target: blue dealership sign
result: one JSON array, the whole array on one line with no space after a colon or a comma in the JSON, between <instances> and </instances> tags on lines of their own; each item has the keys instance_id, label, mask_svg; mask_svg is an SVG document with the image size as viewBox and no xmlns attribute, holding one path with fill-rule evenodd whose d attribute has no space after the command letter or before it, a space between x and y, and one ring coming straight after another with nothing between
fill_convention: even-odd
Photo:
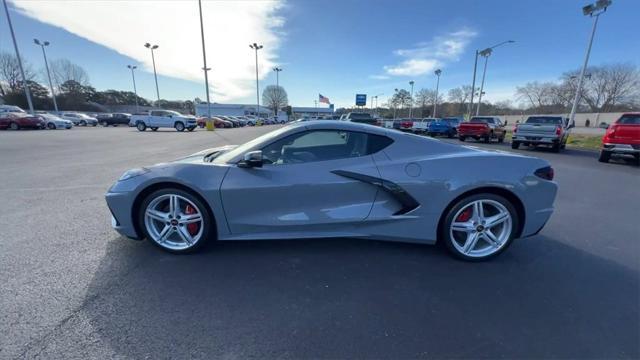
<instances>
[{"instance_id":1,"label":"blue dealership sign","mask_svg":"<svg viewBox=\"0 0 640 360\"><path fill-rule=\"evenodd\" d=\"M366 94L356 94L356 106L366 106L367 101L366 98L367 98Z\"/></svg>"}]
</instances>

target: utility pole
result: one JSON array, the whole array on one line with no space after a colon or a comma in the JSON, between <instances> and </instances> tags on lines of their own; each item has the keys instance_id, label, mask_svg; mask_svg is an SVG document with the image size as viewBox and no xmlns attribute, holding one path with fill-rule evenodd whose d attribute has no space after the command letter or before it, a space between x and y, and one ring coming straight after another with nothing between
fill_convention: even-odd
<instances>
[{"instance_id":1,"label":"utility pole","mask_svg":"<svg viewBox=\"0 0 640 360\"><path fill-rule=\"evenodd\" d=\"M55 112L58 113L58 108L54 90L52 83L52 82L48 65L45 48L47 46L51 44L47 41L40 42L38 39L34 39L34 43L37 45L41 46L42 51L44 60L49 83L53 101Z\"/></svg>"},{"instance_id":2,"label":"utility pole","mask_svg":"<svg viewBox=\"0 0 640 360\"><path fill-rule=\"evenodd\" d=\"M8 8L6 0L3 0L3 3L10 31L12 38L15 51L19 66L22 78L23 84L24 89L28 104L29 108L31 114L34 114L34 109L30 91L27 82L20 55L13 28Z\"/></svg>"},{"instance_id":3,"label":"utility pole","mask_svg":"<svg viewBox=\"0 0 640 360\"><path fill-rule=\"evenodd\" d=\"M492 52L492 50L490 49L486 49L479 53L479 54L485 58L484 68L482 78L481 84L476 112L476 116L480 116L479 115L481 104L481 102L485 80L486 71L487 67L488 59Z\"/></svg>"}]
</instances>

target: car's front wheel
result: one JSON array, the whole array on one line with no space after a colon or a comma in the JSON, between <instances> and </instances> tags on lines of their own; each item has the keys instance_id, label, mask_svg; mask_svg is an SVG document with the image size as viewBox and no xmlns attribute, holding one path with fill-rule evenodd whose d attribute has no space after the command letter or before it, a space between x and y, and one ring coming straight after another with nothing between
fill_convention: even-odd
<instances>
[{"instance_id":1,"label":"car's front wheel","mask_svg":"<svg viewBox=\"0 0 640 360\"><path fill-rule=\"evenodd\" d=\"M599 159L598 157L599 162L603 162L605 163L609 162L611 155L609 152L605 151L600 151Z\"/></svg>"},{"instance_id":2,"label":"car's front wheel","mask_svg":"<svg viewBox=\"0 0 640 360\"><path fill-rule=\"evenodd\" d=\"M87 126L87 122L83 120L79 122L79 125L82 126Z\"/></svg>"},{"instance_id":3,"label":"car's front wheel","mask_svg":"<svg viewBox=\"0 0 640 360\"><path fill-rule=\"evenodd\" d=\"M14 130L19 130L20 128L20 127L17 123L13 122L12 121L9 125L9 129Z\"/></svg>"},{"instance_id":4,"label":"car's front wheel","mask_svg":"<svg viewBox=\"0 0 640 360\"><path fill-rule=\"evenodd\" d=\"M170 188L153 192L143 200L138 214L140 227L144 232L145 237L164 250L175 253L185 253L192 252L203 246L211 235L212 219L205 204L197 197L188 192L178 189Z\"/></svg>"},{"instance_id":5,"label":"car's front wheel","mask_svg":"<svg viewBox=\"0 0 640 360\"><path fill-rule=\"evenodd\" d=\"M177 131L181 132L185 130L185 127L183 123L181 122L176 122L174 126Z\"/></svg>"},{"instance_id":6,"label":"car's front wheel","mask_svg":"<svg viewBox=\"0 0 640 360\"><path fill-rule=\"evenodd\" d=\"M53 130L57 129L56 128L56 125L53 123L48 123L47 125L48 129Z\"/></svg>"},{"instance_id":7,"label":"car's front wheel","mask_svg":"<svg viewBox=\"0 0 640 360\"><path fill-rule=\"evenodd\" d=\"M146 124L143 122L138 122L136 125L137 130L140 131L145 131L146 129Z\"/></svg>"},{"instance_id":8,"label":"car's front wheel","mask_svg":"<svg viewBox=\"0 0 640 360\"><path fill-rule=\"evenodd\" d=\"M519 225L519 219L514 206L505 198L495 194L485 193L470 196L459 201L448 211L441 229L439 241L444 241L445 246L452 255L460 259L470 261L483 261L498 255L508 247L514 238Z\"/></svg>"},{"instance_id":9,"label":"car's front wheel","mask_svg":"<svg viewBox=\"0 0 640 360\"><path fill-rule=\"evenodd\" d=\"M512 141L511 144L511 148L514 149L518 149L520 145L520 143L516 141Z\"/></svg>"},{"instance_id":10,"label":"car's front wheel","mask_svg":"<svg viewBox=\"0 0 640 360\"><path fill-rule=\"evenodd\" d=\"M103 121L102 124L103 127L108 127L109 125L110 124L106 121Z\"/></svg>"}]
</instances>

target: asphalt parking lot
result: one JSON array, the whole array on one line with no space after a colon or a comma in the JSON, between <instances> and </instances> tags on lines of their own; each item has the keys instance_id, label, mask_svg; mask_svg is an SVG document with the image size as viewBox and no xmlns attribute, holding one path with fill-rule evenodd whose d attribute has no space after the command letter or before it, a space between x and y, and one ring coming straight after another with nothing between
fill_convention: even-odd
<instances>
[{"instance_id":1,"label":"asphalt parking lot","mask_svg":"<svg viewBox=\"0 0 640 360\"><path fill-rule=\"evenodd\" d=\"M440 247L358 240L260 241L215 244L202 253L186 256L168 255L147 242L136 242L121 237L110 228L110 216L102 194L128 168L165 161L209 147L244 142L276 126L178 133L172 130L140 133L130 128L77 128L67 131L0 131L0 225L4 232L0 238L0 358L433 358L640 358L640 220L640 168L624 163L599 164L595 153L572 150L557 154L546 151L517 151L549 160L555 169L559 190L554 216L540 235L518 241L506 252L491 262L475 264L452 260ZM509 145L477 145L511 152Z\"/></svg>"}]
</instances>

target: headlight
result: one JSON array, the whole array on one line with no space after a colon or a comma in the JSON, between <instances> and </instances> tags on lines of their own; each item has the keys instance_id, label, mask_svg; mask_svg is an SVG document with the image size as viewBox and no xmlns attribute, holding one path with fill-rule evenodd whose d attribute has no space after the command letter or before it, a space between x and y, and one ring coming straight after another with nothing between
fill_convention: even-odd
<instances>
[{"instance_id":1,"label":"headlight","mask_svg":"<svg viewBox=\"0 0 640 360\"><path fill-rule=\"evenodd\" d=\"M124 181L144 174L150 171L146 168L137 168L135 169L131 169L125 172L118 180L119 181Z\"/></svg>"}]
</instances>

